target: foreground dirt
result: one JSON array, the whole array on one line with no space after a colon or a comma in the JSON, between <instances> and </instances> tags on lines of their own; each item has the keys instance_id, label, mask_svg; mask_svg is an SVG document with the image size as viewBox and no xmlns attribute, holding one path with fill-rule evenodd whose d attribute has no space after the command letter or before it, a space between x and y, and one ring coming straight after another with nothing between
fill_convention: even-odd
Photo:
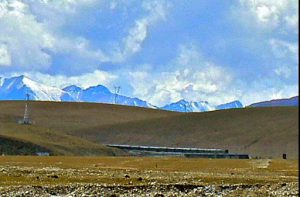
<instances>
[{"instance_id":1,"label":"foreground dirt","mask_svg":"<svg viewBox=\"0 0 300 197\"><path fill-rule=\"evenodd\" d=\"M295 183L289 183L287 184L259 185L261 184L253 185L222 185L224 186L212 185L207 186L199 185L182 185L178 184L172 185L161 185L125 186L109 186L98 184L77 184L61 186L30 186L16 187L5 192L1 192L1 196L153 196L157 197L166 196L298 196L298 185Z\"/></svg>"},{"instance_id":2,"label":"foreground dirt","mask_svg":"<svg viewBox=\"0 0 300 197\"><path fill-rule=\"evenodd\" d=\"M175 158L150 158L116 157L0 157L0 196L299 196L298 183L298 160L239 160L217 159L197 159Z\"/></svg>"}]
</instances>

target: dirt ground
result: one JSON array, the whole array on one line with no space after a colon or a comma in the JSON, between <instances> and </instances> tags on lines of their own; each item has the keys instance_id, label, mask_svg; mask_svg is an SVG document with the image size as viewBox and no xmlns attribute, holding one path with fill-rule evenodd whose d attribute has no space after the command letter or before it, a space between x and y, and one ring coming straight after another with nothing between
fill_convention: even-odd
<instances>
[{"instance_id":1,"label":"dirt ground","mask_svg":"<svg viewBox=\"0 0 300 197\"><path fill-rule=\"evenodd\" d=\"M204 159L170 158L118 157L56 157L18 156L12 157L4 156L0 158L0 196L299 196L298 160L262 160Z\"/></svg>"}]
</instances>

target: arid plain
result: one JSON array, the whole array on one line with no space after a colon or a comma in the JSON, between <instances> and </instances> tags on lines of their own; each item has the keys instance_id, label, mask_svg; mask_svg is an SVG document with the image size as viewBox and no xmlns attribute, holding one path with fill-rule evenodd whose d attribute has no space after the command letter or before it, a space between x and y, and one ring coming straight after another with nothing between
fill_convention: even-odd
<instances>
[{"instance_id":1,"label":"arid plain","mask_svg":"<svg viewBox=\"0 0 300 197\"><path fill-rule=\"evenodd\" d=\"M0 157L0 196L7 196L123 196L297 196L299 192L298 187L298 164L297 160L281 160L259 159L244 160L224 159L201 159L171 158L105 157L51 157L20 156L16 157Z\"/></svg>"}]
</instances>

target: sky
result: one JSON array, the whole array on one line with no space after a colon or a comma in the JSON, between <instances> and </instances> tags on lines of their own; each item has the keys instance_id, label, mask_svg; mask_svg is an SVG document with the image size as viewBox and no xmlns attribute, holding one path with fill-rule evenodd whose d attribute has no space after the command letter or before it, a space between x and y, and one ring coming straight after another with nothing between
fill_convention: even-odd
<instances>
[{"instance_id":1,"label":"sky","mask_svg":"<svg viewBox=\"0 0 300 197\"><path fill-rule=\"evenodd\" d=\"M298 94L298 65L299 61L298 54L298 0L233 0L229 1L211 0L97 0L0 0L0 77L9 77L23 74L33 79L49 85L62 88L72 84L85 88L101 84L113 90L113 86L121 86L121 94L142 99L155 105L160 106L183 99L191 101L207 101L212 104L220 104L239 99L245 106L260 101L294 96Z\"/></svg>"}]
</instances>

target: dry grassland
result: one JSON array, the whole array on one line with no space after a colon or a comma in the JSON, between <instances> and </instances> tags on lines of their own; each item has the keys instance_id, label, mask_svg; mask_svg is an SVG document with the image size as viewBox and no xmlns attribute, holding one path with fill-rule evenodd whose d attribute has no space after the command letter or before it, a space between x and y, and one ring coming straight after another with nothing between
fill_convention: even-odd
<instances>
[{"instance_id":1,"label":"dry grassland","mask_svg":"<svg viewBox=\"0 0 300 197\"><path fill-rule=\"evenodd\" d=\"M298 160L245 160L223 159L197 159L175 158L148 158L126 157L29 157L18 156L14 157L0 157L0 195L20 194L28 192L35 195L39 194L47 196L51 194L64 195L69 194L72 196L87 194L104 195L137 196L162 194L166 196L181 196L185 194L191 196L206 195L220 195L247 194L251 196L258 194L279 195L284 193L298 195Z\"/></svg>"}]
</instances>

